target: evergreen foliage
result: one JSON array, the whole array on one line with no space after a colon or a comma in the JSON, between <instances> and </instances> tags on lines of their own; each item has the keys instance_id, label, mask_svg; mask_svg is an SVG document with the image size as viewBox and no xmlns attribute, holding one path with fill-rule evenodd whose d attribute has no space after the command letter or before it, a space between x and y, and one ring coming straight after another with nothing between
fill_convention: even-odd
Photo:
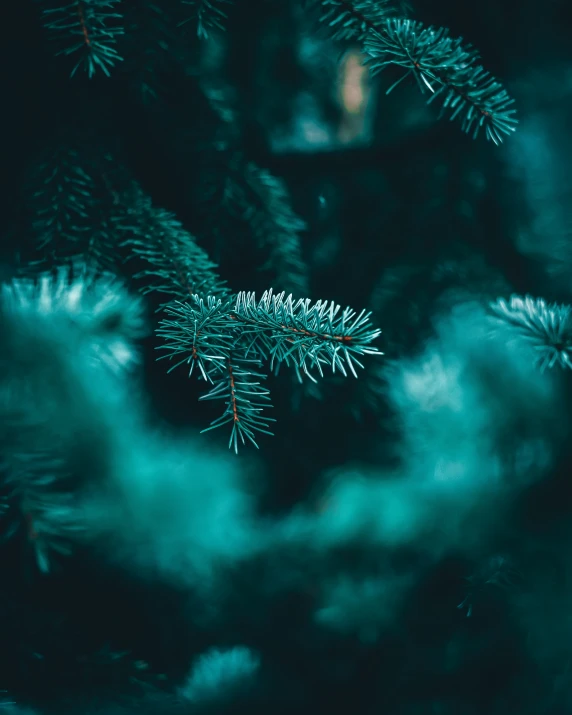
<instances>
[{"instance_id":1,"label":"evergreen foliage","mask_svg":"<svg viewBox=\"0 0 572 715\"><path fill-rule=\"evenodd\" d=\"M208 257L205 251L198 246L193 236L187 232L173 214L163 209L154 207L150 199L137 186L133 186L114 218L114 227L120 242L150 266L140 272L135 276L147 280L142 289L145 294L154 291L166 294L172 298L183 301L198 293L209 295L224 295L228 291L216 272L216 266Z\"/></svg>"},{"instance_id":2,"label":"evergreen foliage","mask_svg":"<svg viewBox=\"0 0 572 715\"><path fill-rule=\"evenodd\" d=\"M3 137L0 290L0 711L10 715L188 715L354 713L358 715L559 715L572 712L570 598L572 306L567 228L572 115L565 1L521 0L516 18L511 3L373 0L12 0L4 15ZM452 121L435 126L431 104Z\"/></svg>"},{"instance_id":3,"label":"evergreen foliage","mask_svg":"<svg viewBox=\"0 0 572 715\"><path fill-rule=\"evenodd\" d=\"M387 90L389 92L411 73L415 77L421 90L431 92L429 102L441 101L443 112L450 111L450 120L460 118L463 130L476 138L480 130L484 130L487 138L498 144L516 128L514 103L500 83L478 64L479 56L471 47L464 47L460 38L450 39L447 29L424 28L421 24L408 20L389 20L379 32L370 33L365 40L365 49L369 56L369 63L373 72L377 73L390 66L397 66L405 70L405 74Z\"/></svg>"},{"instance_id":4,"label":"evergreen foliage","mask_svg":"<svg viewBox=\"0 0 572 715\"><path fill-rule=\"evenodd\" d=\"M108 153L94 157L79 149L81 141L77 138L44 153L37 164L29 170L26 184L26 212L30 218L30 229L35 240L40 261L45 265L48 260L51 265L79 260L96 268L113 270L119 259L117 240L110 222L110 202L105 181L106 173L111 170L113 159ZM87 136L83 140L94 141L93 137Z\"/></svg>"},{"instance_id":5,"label":"evergreen foliage","mask_svg":"<svg viewBox=\"0 0 572 715\"><path fill-rule=\"evenodd\" d=\"M500 298L492 307L494 313L499 320L516 334L522 336L533 348L540 369L551 368L557 365L564 368L572 368L572 309L569 305L548 304L544 299L535 299L530 296L521 297L514 294L509 301Z\"/></svg>"},{"instance_id":6,"label":"evergreen foliage","mask_svg":"<svg viewBox=\"0 0 572 715\"><path fill-rule=\"evenodd\" d=\"M459 118L464 131L476 138L480 130L484 130L486 137L497 144L514 131L516 123L514 101L500 83L479 64L479 55L471 46L464 46L461 38L451 38L446 28L425 27L419 22L405 18L404 4L390 0L320 0L324 11L320 20L329 27L336 40L359 42L362 47L372 72L376 74L390 67L397 67L405 71L401 77L389 87L387 94L409 76L413 75L421 91L430 93L429 102L441 101L442 112L449 111L451 120Z\"/></svg>"},{"instance_id":7,"label":"evergreen foliage","mask_svg":"<svg viewBox=\"0 0 572 715\"><path fill-rule=\"evenodd\" d=\"M258 372L264 362L269 361L271 369L277 373L281 364L293 366L300 381L303 373L315 382L311 370L315 368L322 376L324 363L346 376L348 371L357 377L356 367L364 367L356 357L366 354L377 354L378 350L370 344L381 332L371 328L368 314L363 311L358 315L348 307L339 316L340 306L326 302L311 303L307 298L294 301L292 297L267 291L258 301L253 293L241 293L230 299L203 298L194 294L189 302L167 306L166 312L171 318L163 321L157 334L164 339L168 357L176 359L175 367L187 363L191 375L196 365L202 379L212 384L212 388L201 400L226 399L225 413L208 429L232 423L230 443L237 452L237 436L245 443L245 437L256 446L254 431L271 434L268 430L268 419L259 415L265 407L270 407L268 393L260 383L266 377Z\"/></svg>"},{"instance_id":8,"label":"evergreen foliage","mask_svg":"<svg viewBox=\"0 0 572 715\"><path fill-rule=\"evenodd\" d=\"M387 20L401 14L398 2L390 0L321 0L323 11L320 20L331 29L334 39L343 41L352 40L362 43L366 40L369 34L384 26Z\"/></svg>"},{"instance_id":9,"label":"evergreen foliage","mask_svg":"<svg viewBox=\"0 0 572 715\"><path fill-rule=\"evenodd\" d=\"M302 257L301 244L301 234L306 228L305 224L292 210L286 188L282 182L267 171L250 162L242 167L242 176L230 184L229 191L234 212L243 218L248 224L259 247L267 250L269 256L267 266L261 266L261 271L273 267L276 274L276 282L280 289L284 288L300 297L308 294L309 287L307 273Z\"/></svg>"},{"instance_id":10,"label":"evergreen foliage","mask_svg":"<svg viewBox=\"0 0 572 715\"><path fill-rule=\"evenodd\" d=\"M111 275L98 275L80 266L75 266L75 275L65 268L54 275L44 274L37 280L19 279L3 286L0 307L2 334L2 378L0 386L3 464L8 473L3 481L5 511L2 517L5 539L25 530L41 572L49 572L53 553L70 555L72 543L85 531L77 507L77 495L87 475L78 472L86 467L78 462L92 437L90 412L99 409L93 395L86 394L85 378L94 380L98 387L114 387L114 381L139 362L132 343L146 333L141 301L127 294L121 284Z\"/></svg>"},{"instance_id":11,"label":"evergreen foliage","mask_svg":"<svg viewBox=\"0 0 572 715\"><path fill-rule=\"evenodd\" d=\"M44 5L43 11L45 27L54 43L58 46L57 54L72 57L76 63L71 71L72 76L82 67L90 78L100 72L107 76L122 59L117 48L118 39L124 31L120 23L122 16L119 11L121 0L75 0L65 5L51 6L51 1L40 0Z\"/></svg>"},{"instance_id":12,"label":"evergreen foliage","mask_svg":"<svg viewBox=\"0 0 572 715\"><path fill-rule=\"evenodd\" d=\"M192 15L186 22L191 22L196 23L196 29L198 37L203 39L207 39L212 31L217 29L222 30L227 16L224 6L230 4L233 0L183 0L183 4L188 6Z\"/></svg>"}]
</instances>

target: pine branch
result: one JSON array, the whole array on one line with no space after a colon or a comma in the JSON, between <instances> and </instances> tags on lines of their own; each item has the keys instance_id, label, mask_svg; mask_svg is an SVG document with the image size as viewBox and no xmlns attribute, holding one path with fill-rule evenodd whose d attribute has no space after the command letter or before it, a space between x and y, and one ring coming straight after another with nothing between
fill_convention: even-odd
<instances>
[{"instance_id":1,"label":"pine branch","mask_svg":"<svg viewBox=\"0 0 572 715\"><path fill-rule=\"evenodd\" d=\"M248 440L256 446L254 432L271 434L268 429L269 418L264 419L259 414L263 408L271 407L268 391L261 387L261 380L266 378L258 370L261 366L260 360L245 357L229 310L234 303L224 282L219 279L215 271L216 267L171 213L153 206L150 200L135 185L127 205L131 207L116 219L116 229L129 236L123 242L134 254L151 264L151 268L136 275L150 280L143 289L144 293L156 291L169 295L171 300L163 305L166 315L176 319L163 318L156 334L167 342L158 349L168 349L167 357L177 359L170 371L187 362L190 376L196 365L203 380L211 384L211 390L199 399L206 400L225 399L226 404L223 414L212 423L208 430L231 423L232 427L229 445L237 452L239 438L243 444Z\"/></svg>"},{"instance_id":2,"label":"pine branch","mask_svg":"<svg viewBox=\"0 0 572 715\"><path fill-rule=\"evenodd\" d=\"M301 246L301 234L306 228L305 222L296 215L291 206L288 190L283 181L245 158L238 147L233 127L237 124L234 112L226 103L220 93L202 89L201 93L204 104L205 119L209 122L210 141L205 137L206 144L212 146L212 151L204 154L206 171L201 174L210 177L202 213L209 213L220 225L222 208L230 217L245 223L257 246L267 254L267 260L260 270L273 272L279 289L301 296L308 295L309 285L306 266L303 260Z\"/></svg>"},{"instance_id":3,"label":"pine branch","mask_svg":"<svg viewBox=\"0 0 572 715\"><path fill-rule=\"evenodd\" d=\"M51 34L55 42L63 47L55 54L67 56L79 54L80 56L71 72L72 77L80 67L84 68L90 79L99 72L109 76L111 71L122 59L117 50L117 41L124 31L120 23L122 15L116 11L121 0L75 0L67 5L43 9L45 27Z\"/></svg>"},{"instance_id":4,"label":"pine branch","mask_svg":"<svg viewBox=\"0 0 572 715\"><path fill-rule=\"evenodd\" d=\"M311 304L309 299L294 300L283 293L275 295L269 289L258 302L254 294L242 292L238 294L233 315L240 323L243 335L250 334L257 350L271 362L271 369L283 363L287 366L291 364L314 380L309 370L314 366L323 377L322 365L325 364L347 376L348 370L357 378L355 367L364 368L356 356L380 353L371 343L382 333L377 329L371 329L370 314L363 310L358 314L349 307L340 312L341 307L333 302L321 301Z\"/></svg>"},{"instance_id":5,"label":"pine branch","mask_svg":"<svg viewBox=\"0 0 572 715\"><path fill-rule=\"evenodd\" d=\"M191 7L191 16L180 24L186 24L190 22L196 23L197 30L197 34L200 39L207 39L214 30L224 30L227 15L222 6L231 4L232 0L183 0L183 4Z\"/></svg>"},{"instance_id":6,"label":"pine branch","mask_svg":"<svg viewBox=\"0 0 572 715\"><path fill-rule=\"evenodd\" d=\"M37 166L27 179L27 210L31 215L31 229L36 238L36 248L39 252L41 263L48 259L57 264L80 259L88 265L111 269L117 262L117 247L109 217L110 206L105 204L106 189L101 178L108 166L112 164L112 159L105 153L94 161L77 150L71 143L55 151L51 150L39 162Z\"/></svg>"},{"instance_id":7,"label":"pine branch","mask_svg":"<svg viewBox=\"0 0 572 715\"><path fill-rule=\"evenodd\" d=\"M476 138L480 130L484 130L487 138L498 144L515 129L517 123L513 102L500 83L478 64L479 54L469 46L463 47L462 38L450 38L447 29L424 28L420 23L408 20L390 19L378 30L367 35L364 45L372 72L376 74L391 66L397 66L405 70L405 74L387 90L388 94L410 74L415 77L421 90L431 92L429 103L439 99L442 105L442 113L450 110L450 120L461 119L463 130Z\"/></svg>"},{"instance_id":8,"label":"pine branch","mask_svg":"<svg viewBox=\"0 0 572 715\"><path fill-rule=\"evenodd\" d=\"M357 378L356 367L364 368L356 357L367 354L381 354L371 344L382 332L371 328L370 314L363 311L358 314L349 307L340 313L340 306L323 300L312 304L309 299L294 300L283 293L275 295L270 289L257 301L253 293L240 292L236 297L225 300L193 296L191 302L171 304L166 310L174 320L162 321L159 335L167 341L162 349L168 350L169 358L185 356L177 364L197 362L204 378L208 379L209 368L204 367L206 362L227 360L236 350L239 343L243 344L246 356L270 361L273 370L283 363L305 373L314 380L309 371L314 366L323 377L322 365L327 364L335 374L336 369L345 376L350 372Z\"/></svg>"},{"instance_id":9,"label":"pine branch","mask_svg":"<svg viewBox=\"0 0 572 715\"><path fill-rule=\"evenodd\" d=\"M176 302L166 306L165 312L174 319L163 319L156 335L166 341L159 349L168 350L168 355L162 356L177 360L169 372L185 363L189 365L189 377L196 367L205 381L212 382L214 373L224 371L226 362L230 359L236 339L235 331L236 325L230 317L232 308L235 302L234 298L221 299L210 296L206 298L195 296L188 302Z\"/></svg>"},{"instance_id":10,"label":"pine branch","mask_svg":"<svg viewBox=\"0 0 572 715\"><path fill-rule=\"evenodd\" d=\"M125 8L125 35L120 47L125 56L121 71L129 78L129 82L144 105L148 105L158 99L162 74L169 71L172 64L182 59L180 48L182 40L176 30L176 20L171 19L171 14L165 6L151 0L145 0Z\"/></svg>"},{"instance_id":11,"label":"pine branch","mask_svg":"<svg viewBox=\"0 0 572 715\"><path fill-rule=\"evenodd\" d=\"M77 152L71 148L60 152L53 162L40 164L34 178L37 188L31 190L31 202L36 203L36 214L32 227L39 237L38 249L43 250L50 244L54 245L63 240L79 244L86 241L86 235L90 230L90 216L95 204L94 193L95 183L92 178L81 166L81 160Z\"/></svg>"},{"instance_id":12,"label":"pine branch","mask_svg":"<svg viewBox=\"0 0 572 715\"><path fill-rule=\"evenodd\" d=\"M319 20L329 27L333 38L338 41L354 41L363 43L368 35L380 27L391 17L402 16L406 10L400 3L393 0L319 0L324 11Z\"/></svg>"},{"instance_id":13,"label":"pine branch","mask_svg":"<svg viewBox=\"0 0 572 715\"><path fill-rule=\"evenodd\" d=\"M258 302L253 294L241 292L235 297L221 298L193 296L191 301L174 303L165 308L169 318L162 321L158 333L165 343L159 348L167 352L165 357L176 360L171 370L183 364L189 365L189 375L197 368L202 379L214 386L202 399L226 398L226 411L208 429L232 423L230 443L237 451L238 437L244 443L246 438L255 444L254 432L268 433L269 418L263 418L260 413L264 408L271 407L268 392L260 383L266 377L259 372L264 361L270 361L270 368L277 372L280 365L292 366L300 378L303 372L316 382L310 371L314 366L322 377L324 363L346 376L350 372L357 377L356 367L363 367L357 356L381 353L371 344L381 332L371 328L368 312L357 313L348 307L340 315L340 305L319 301L313 304L307 299L296 300L267 291Z\"/></svg>"},{"instance_id":14,"label":"pine branch","mask_svg":"<svg viewBox=\"0 0 572 715\"><path fill-rule=\"evenodd\" d=\"M226 295L229 291L216 272L216 266L209 258L205 251L197 245L193 236L187 232L173 214L163 209L154 207L150 199L134 183L132 190L122 197L122 206L114 220L114 226L121 238L121 243L151 266L136 275L150 281L143 290L144 294L156 291L167 295L172 299L187 301L193 294L210 295Z\"/></svg>"},{"instance_id":15,"label":"pine branch","mask_svg":"<svg viewBox=\"0 0 572 715\"><path fill-rule=\"evenodd\" d=\"M491 306L493 313L499 322L515 334L525 339L532 347L537 357L537 363L541 369L551 368L557 365L563 368L572 369L572 308L566 305L548 304L544 299L535 299L529 296L522 297L513 295L508 302L503 299L499 300Z\"/></svg>"},{"instance_id":16,"label":"pine branch","mask_svg":"<svg viewBox=\"0 0 572 715\"><path fill-rule=\"evenodd\" d=\"M276 420L260 416L263 409L272 407L269 396L269 391L263 388L261 381L267 377L258 371L261 366L260 360L241 357L234 350L224 363L224 373L219 374L213 382L213 388L199 399L204 400L224 399L226 406L223 415L212 422L205 432L230 423L232 427L229 442L229 448L234 446L234 451L238 454L238 437L244 445L247 438L258 449L255 437L255 432L263 433L272 436L268 423Z\"/></svg>"},{"instance_id":17,"label":"pine branch","mask_svg":"<svg viewBox=\"0 0 572 715\"><path fill-rule=\"evenodd\" d=\"M241 177L231 176L228 188L232 209L247 222L258 245L269 252L268 262L259 269L263 271L273 268L276 274L276 282L279 287L300 296L307 295L309 291L306 269L302 256L300 241L300 233L306 229L306 223L296 215L291 207L287 190L283 182L266 171L249 162L245 162L241 167Z\"/></svg>"},{"instance_id":18,"label":"pine branch","mask_svg":"<svg viewBox=\"0 0 572 715\"><path fill-rule=\"evenodd\" d=\"M498 144L502 142L504 135L510 135L516 128L514 101L498 81L479 64L479 55L472 47L462 45L462 38L451 38L447 29L424 28L422 24L403 17L406 11L400 4L389 0L320 0L325 12L320 20L328 25L335 40L352 40L361 44L372 72L376 74L390 67L398 67L406 71L387 91L388 94L410 75L414 76L422 92L430 92L429 103L439 99L443 112L449 111L451 120L460 118L463 130L476 138L482 128L487 138Z\"/></svg>"},{"instance_id":19,"label":"pine branch","mask_svg":"<svg viewBox=\"0 0 572 715\"><path fill-rule=\"evenodd\" d=\"M239 438L243 444L248 440L256 446L254 432L270 434L268 427L269 418L264 419L259 414L263 408L271 407L268 390L261 388L261 380L266 378L258 370L261 366L260 361L243 357L240 353L240 341L236 333L236 326L229 316L234 299L228 298L228 290L215 272L216 267L172 214L152 206L151 200L135 188L132 208L116 222L117 230L130 234L124 242L133 252L153 267L136 275L151 281L142 289L144 293L158 291L176 299L163 305L166 314L177 319L163 319L156 334L168 342L158 348L168 350L166 357L177 359L169 372L185 362L189 365L189 376L197 366L202 378L212 386L209 392L202 396L201 400L226 399L225 411L205 431L231 423L232 427L229 444L237 452ZM191 301L196 309L192 309L187 301Z\"/></svg>"},{"instance_id":20,"label":"pine branch","mask_svg":"<svg viewBox=\"0 0 572 715\"><path fill-rule=\"evenodd\" d=\"M169 352L164 357L177 360L168 372L183 364L188 364L190 376L196 367L202 379L212 386L209 392L202 396L201 400L226 399L226 406L223 415L215 420L206 431L231 423L232 427L229 446L238 449L238 437L244 445L246 438L256 446L254 432L269 434L268 427L269 418L263 419L260 413L263 409L272 407L268 391L261 386L261 381L267 377L260 373L261 361L256 357L246 357L247 351L240 334L240 327L233 315L233 308L237 299L193 296L191 303L175 303L166 307L166 312L172 319L162 319L157 335L166 342L158 348Z\"/></svg>"}]
</instances>

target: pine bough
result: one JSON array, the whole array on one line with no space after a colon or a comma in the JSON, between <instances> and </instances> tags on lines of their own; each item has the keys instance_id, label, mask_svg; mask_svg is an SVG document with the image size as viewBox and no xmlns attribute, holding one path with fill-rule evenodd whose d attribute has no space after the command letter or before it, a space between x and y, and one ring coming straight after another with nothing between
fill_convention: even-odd
<instances>
[{"instance_id":1,"label":"pine bough","mask_svg":"<svg viewBox=\"0 0 572 715\"><path fill-rule=\"evenodd\" d=\"M357 357L366 354L382 354L370 344L382 333L370 325L370 313L354 311L322 300L312 304L309 299L294 299L284 293L265 292L259 301L253 293L232 294L226 283L220 280L208 255L172 214L155 206L134 183L130 195L121 202L126 208L114 221L115 228L132 255L142 259L149 267L136 274L145 280L144 293L156 292L170 297L160 305L168 316L160 322L157 335L163 342L159 349L166 351L165 357L175 361L171 370L183 364L189 365L189 375L196 371L211 387L201 400L225 400L225 411L207 430L231 424L230 445L237 453L239 440L244 444L249 441L256 446L255 432L270 434L269 423L275 421L261 413L271 407L269 392L264 386L264 363L269 361L271 370L277 373L281 364L294 369L301 382L304 374L315 382L314 371L323 376L323 365L331 365L332 371L357 376L356 368L363 367Z\"/></svg>"},{"instance_id":2,"label":"pine bough","mask_svg":"<svg viewBox=\"0 0 572 715\"><path fill-rule=\"evenodd\" d=\"M413 76L422 92L429 92L429 102L441 101L442 113L449 112L450 120L461 119L463 131L476 138L482 129L487 138L498 144L515 130L517 122L514 101L498 81L480 65L478 52L468 45L463 45L463 38L450 38L448 29L425 27L419 22L404 18L400 4L389 0L318 0L323 10L321 21L329 27L335 40L359 42L374 75L390 67L400 68L404 71L401 77L389 87L386 93L390 92L409 76Z\"/></svg>"},{"instance_id":3,"label":"pine bough","mask_svg":"<svg viewBox=\"0 0 572 715\"><path fill-rule=\"evenodd\" d=\"M216 30L224 30L227 15L222 6L230 4L231 0L183 0L183 4L191 7L191 16L180 24L186 24L190 22L196 23L197 32L197 36L202 39L208 39L211 33Z\"/></svg>"},{"instance_id":4,"label":"pine bough","mask_svg":"<svg viewBox=\"0 0 572 715\"><path fill-rule=\"evenodd\" d=\"M101 71L108 76L115 65L123 60L117 49L118 40L125 32L121 24L122 16L117 10L121 0L75 0L67 4L43 9L44 24L51 37L62 48L57 51L57 55L74 56L79 57L71 72L72 77L80 67L84 68L90 78ZM45 6L47 0L40 0Z\"/></svg>"},{"instance_id":5,"label":"pine bough","mask_svg":"<svg viewBox=\"0 0 572 715\"><path fill-rule=\"evenodd\" d=\"M253 293L243 292L225 299L192 295L190 302L177 302L166 306L168 318L161 321L158 334L164 341L165 356L176 361L171 369L187 363L190 375L196 370L212 388L200 399L207 400L224 399L225 411L206 431L227 424L231 425L230 447L237 451L239 438L243 444L248 440L257 447L255 432L270 434L269 423L275 421L261 414L265 408L271 407L268 390L263 387L264 374L260 371L266 361L276 375L282 364L293 368L301 381L303 373L315 382L312 370L323 376L323 367L327 366L347 376L348 372L357 377L356 368L364 367L357 357L367 354L382 354L371 344L382 332L371 327L370 314L363 311L358 314L350 308L343 309L332 302L320 301L312 304L309 299L295 300L284 293L275 294L269 289L258 301Z\"/></svg>"}]
</instances>

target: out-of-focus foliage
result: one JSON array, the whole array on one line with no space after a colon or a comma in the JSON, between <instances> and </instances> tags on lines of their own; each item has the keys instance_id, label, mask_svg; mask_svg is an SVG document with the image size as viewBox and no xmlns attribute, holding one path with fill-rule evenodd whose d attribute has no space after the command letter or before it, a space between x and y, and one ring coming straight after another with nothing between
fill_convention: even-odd
<instances>
[{"instance_id":1,"label":"out-of-focus foliage","mask_svg":"<svg viewBox=\"0 0 572 715\"><path fill-rule=\"evenodd\" d=\"M541 368L551 368L556 365L568 368L572 367L571 357L572 345L572 322L570 306L553 304L549 305L542 299L535 299L529 296L523 298L513 295L509 301L501 299L493 306L493 310L500 320L531 343L537 361Z\"/></svg>"},{"instance_id":2,"label":"out-of-focus foliage","mask_svg":"<svg viewBox=\"0 0 572 715\"><path fill-rule=\"evenodd\" d=\"M44 25L54 41L59 47L56 54L72 57L76 62L71 71L72 77L80 67L84 68L90 78L100 71L107 76L122 59L117 49L117 41L124 31L121 25L120 0L73 0L62 6L61 1L40 0L43 4Z\"/></svg>"},{"instance_id":3,"label":"out-of-focus foliage","mask_svg":"<svg viewBox=\"0 0 572 715\"><path fill-rule=\"evenodd\" d=\"M412 3L365 0L250 0L242 2L20 0L6 8L2 56L3 126L1 303L0 462L0 708L11 714L170 715L247 712L251 715L335 712L396 715L559 715L572 710L569 556L571 548L569 309L572 302L569 247L571 84L568 5L564 0L464 3L442 0ZM275 435L237 457L226 449L270 426L277 419ZM453 122L436 122L436 103ZM226 435L202 428L225 422Z\"/></svg>"}]
</instances>

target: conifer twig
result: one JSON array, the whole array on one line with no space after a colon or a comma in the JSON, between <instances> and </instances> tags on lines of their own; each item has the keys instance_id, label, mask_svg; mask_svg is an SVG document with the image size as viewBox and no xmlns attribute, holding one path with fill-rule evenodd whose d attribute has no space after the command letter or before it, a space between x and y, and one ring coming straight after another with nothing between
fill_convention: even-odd
<instances>
[{"instance_id":1,"label":"conifer twig","mask_svg":"<svg viewBox=\"0 0 572 715\"><path fill-rule=\"evenodd\" d=\"M221 398L226 400L225 412L208 429L231 423L232 429L229 446L237 450L238 438L244 443L246 438L257 446L254 437L255 432L269 434L268 423L272 420L261 415L262 410L271 406L268 394L261 381L266 377L259 371L266 360L277 373L281 363L294 368L299 378L303 372L315 382L310 370L315 367L322 377L325 363L345 376L350 372L357 378L356 367L364 367L357 357L367 354L381 354L372 344L381 332L371 327L370 314L363 311L358 314L349 307L340 313L340 306L322 301L313 304L307 299L295 299L268 290L258 302L254 294L242 292L233 297L221 298L193 296L191 301L172 303L165 308L169 318L162 320L157 334L165 341L160 349L167 351L165 357L175 360L174 368L187 363L191 375L196 366L203 380L212 384L212 389L200 399L207 400Z\"/></svg>"},{"instance_id":2,"label":"conifer twig","mask_svg":"<svg viewBox=\"0 0 572 715\"><path fill-rule=\"evenodd\" d=\"M183 0L183 4L191 7L191 16L180 24L186 24L190 22L196 22L197 34L200 39L208 39L212 30L224 30L227 15L222 6L230 4L232 0Z\"/></svg>"},{"instance_id":3,"label":"conifer twig","mask_svg":"<svg viewBox=\"0 0 572 715\"><path fill-rule=\"evenodd\" d=\"M301 235L306 230L306 224L293 210L288 190L283 181L246 158L232 139L233 127L236 121L233 111L225 102L223 96L213 91L201 90L200 95L202 99L205 115L216 130L209 142L213 147L207 167L207 175L214 178L207 186L210 190L205 207L220 222L220 213L226 212L231 218L245 223L258 247L267 253L267 262L260 268L264 271L272 269L279 289L301 296L309 295L309 284L306 267L302 256Z\"/></svg>"},{"instance_id":4,"label":"conifer twig","mask_svg":"<svg viewBox=\"0 0 572 715\"><path fill-rule=\"evenodd\" d=\"M329 27L335 40L350 40L360 43L373 75L389 67L403 68L404 74L386 90L388 94L410 75L414 76L422 92L430 92L429 103L439 99L443 112L449 111L451 120L460 118L463 130L476 138L482 128L487 138L498 144L516 129L514 101L498 81L479 64L479 55L472 47L463 44L462 38L451 38L446 28L424 27L421 23L405 18L405 11L399 2L388 0L320 0L324 12L320 20Z\"/></svg>"},{"instance_id":5,"label":"conifer twig","mask_svg":"<svg viewBox=\"0 0 572 715\"><path fill-rule=\"evenodd\" d=\"M363 43L370 33L379 29L388 18L404 15L405 8L399 7L399 3L393 0L319 0L322 8L321 22L329 27L334 39L342 41L352 41Z\"/></svg>"},{"instance_id":6,"label":"conifer twig","mask_svg":"<svg viewBox=\"0 0 572 715\"><path fill-rule=\"evenodd\" d=\"M508 135L515 130L517 122L515 116L514 101L498 81L487 72L478 62L480 58L477 52L469 46L464 46L462 38L451 38L447 29L424 28L420 23L408 20L390 19L377 31L371 33L366 37L364 45L372 72L377 74L389 66L398 66L406 71L388 90L388 94L410 74L414 76L421 90L430 92L429 102L440 100L443 112L450 111L450 120L461 119L463 130L476 138L480 130L484 130L486 137L496 144L502 143L503 135Z\"/></svg>"},{"instance_id":7,"label":"conifer twig","mask_svg":"<svg viewBox=\"0 0 572 715\"><path fill-rule=\"evenodd\" d=\"M74 0L66 5L43 9L45 27L51 34L56 43L63 47L57 51L57 55L80 55L71 72L72 77L82 65L91 79L99 70L108 77L114 66L122 60L117 48L117 40L124 32L121 22L123 16L117 12L120 0ZM47 0L40 0L45 4Z\"/></svg>"},{"instance_id":8,"label":"conifer twig","mask_svg":"<svg viewBox=\"0 0 572 715\"><path fill-rule=\"evenodd\" d=\"M229 291L216 272L216 265L209 258L206 252L196 244L194 237L188 233L174 215L164 209L153 206L151 199L144 194L136 184L132 182L132 188L121 197L122 206L114 219L114 225L120 237L121 244L128 247L134 255L139 257L149 264L149 268L138 273L136 277L144 277L150 279L148 284L143 288L143 293L158 292L168 295L169 299L165 304L175 299L183 301L189 300L193 294L210 295L226 295Z\"/></svg>"},{"instance_id":9,"label":"conifer twig","mask_svg":"<svg viewBox=\"0 0 572 715\"><path fill-rule=\"evenodd\" d=\"M246 220L259 246L267 250L269 254L268 262L259 270L274 269L278 286L301 297L308 294L309 288L306 269L302 256L300 235L306 228L305 222L296 215L291 206L287 190L284 182L250 162L243 162L239 176L232 176L229 182L231 209Z\"/></svg>"},{"instance_id":10,"label":"conifer twig","mask_svg":"<svg viewBox=\"0 0 572 715\"><path fill-rule=\"evenodd\" d=\"M40 252L40 262L48 257L57 264L80 259L94 267L109 268L117 263L117 247L109 220L109 207L105 201L106 188L101 178L113 161L109 155L103 152L95 158L87 153L79 151L74 140L56 149L50 147L27 178L28 199L26 208L31 215L31 228L36 240L35 248ZM89 136L82 139L93 143L93 138Z\"/></svg>"},{"instance_id":11,"label":"conifer twig","mask_svg":"<svg viewBox=\"0 0 572 715\"><path fill-rule=\"evenodd\" d=\"M261 360L239 357L234 350L224 362L224 370L213 383L212 389L199 399L204 400L225 399L225 411L221 416L212 422L205 432L230 423L232 427L228 447L233 447L236 454L238 450L238 437L244 445L247 438L257 448L259 447L255 439L255 432L263 433L272 436L268 423L276 420L260 416L263 409L273 407L270 403L269 391L262 386L262 381L267 377L258 371L261 366Z\"/></svg>"},{"instance_id":12,"label":"conifer twig","mask_svg":"<svg viewBox=\"0 0 572 715\"><path fill-rule=\"evenodd\" d=\"M291 364L314 380L309 370L314 366L323 377L322 364L330 365L334 374L337 370L347 377L348 371L357 378L355 367L364 368L356 356L368 354L379 354L378 350L370 344L381 334L380 330L371 328L370 314L364 310L358 314L348 307L340 313L341 307L333 302L319 301L312 304L309 299L294 300L291 295L286 298L285 293L275 294L270 289L257 301L253 293L242 292L238 294L232 318L241 324L241 333L252 337L259 353L269 360L271 369L283 363L287 366Z\"/></svg>"}]
</instances>

